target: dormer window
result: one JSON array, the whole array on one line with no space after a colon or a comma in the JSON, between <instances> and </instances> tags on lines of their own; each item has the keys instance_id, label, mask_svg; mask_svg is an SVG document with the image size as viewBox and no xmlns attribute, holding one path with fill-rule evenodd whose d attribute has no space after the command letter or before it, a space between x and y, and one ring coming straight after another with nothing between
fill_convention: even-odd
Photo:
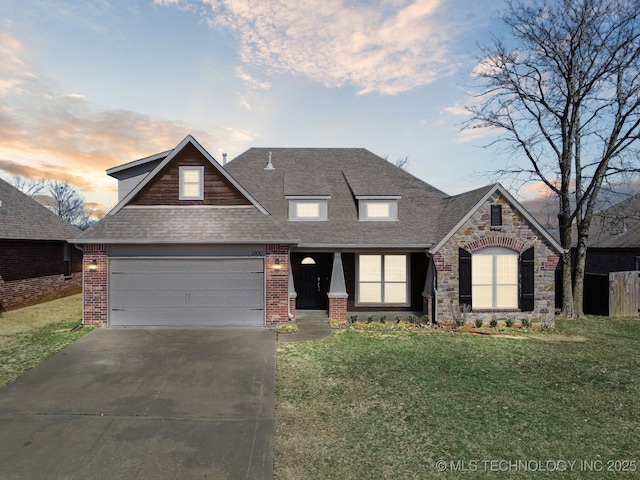
<instances>
[{"instance_id":1,"label":"dormer window","mask_svg":"<svg viewBox=\"0 0 640 480\"><path fill-rule=\"evenodd\" d=\"M397 197L391 198L373 198L359 197L359 219L362 221L396 221L398 218Z\"/></svg>"},{"instance_id":2,"label":"dormer window","mask_svg":"<svg viewBox=\"0 0 640 480\"><path fill-rule=\"evenodd\" d=\"M179 200L204 200L204 185L203 187L204 179L204 167L200 166L191 166L187 167L179 167L180 177L180 183Z\"/></svg>"},{"instance_id":3,"label":"dormer window","mask_svg":"<svg viewBox=\"0 0 640 480\"><path fill-rule=\"evenodd\" d=\"M299 197L287 197L289 201L289 221L325 221L328 217L328 210L327 205L328 197Z\"/></svg>"}]
</instances>

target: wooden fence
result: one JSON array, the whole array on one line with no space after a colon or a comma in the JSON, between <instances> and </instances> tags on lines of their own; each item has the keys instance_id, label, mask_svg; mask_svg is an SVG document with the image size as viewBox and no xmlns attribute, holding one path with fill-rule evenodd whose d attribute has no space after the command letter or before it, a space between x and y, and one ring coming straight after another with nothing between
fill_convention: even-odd
<instances>
[{"instance_id":1,"label":"wooden fence","mask_svg":"<svg viewBox=\"0 0 640 480\"><path fill-rule=\"evenodd\" d=\"M609 316L637 316L640 312L640 271L625 271L621 272L609 272Z\"/></svg>"}]
</instances>

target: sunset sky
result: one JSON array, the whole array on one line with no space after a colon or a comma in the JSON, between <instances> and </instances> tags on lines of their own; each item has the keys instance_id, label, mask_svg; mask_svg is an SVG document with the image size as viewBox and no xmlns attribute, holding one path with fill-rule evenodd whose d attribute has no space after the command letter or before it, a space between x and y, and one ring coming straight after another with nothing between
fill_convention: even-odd
<instances>
[{"instance_id":1,"label":"sunset sky","mask_svg":"<svg viewBox=\"0 0 640 480\"><path fill-rule=\"evenodd\" d=\"M504 162L503 153L481 147L490 139L459 131L473 83L471 73L477 64L478 44L487 44L499 25L495 19L503 0L261 0L0 0L0 176L10 181L14 175L70 181L90 201L112 208L117 203L116 180L106 176L105 169L175 147L190 132L219 162L226 151L230 160L250 147L362 147L391 160L409 156L409 172L453 195L491 182L476 172L499 168Z\"/></svg>"}]
</instances>

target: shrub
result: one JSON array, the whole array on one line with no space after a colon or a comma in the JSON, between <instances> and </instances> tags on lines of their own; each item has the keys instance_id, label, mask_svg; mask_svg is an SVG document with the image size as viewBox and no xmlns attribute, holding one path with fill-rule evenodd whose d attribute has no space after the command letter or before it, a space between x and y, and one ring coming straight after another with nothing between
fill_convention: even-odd
<instances>
[{"instance_id":1,"label":"shrub","mask_svg":"<svg viewBox=\"0 0 640 480\"><path fill-rule=\"evenodd\" d=\"M416 315L410 314L407 318L408 322L412 324L416 324L417 322L418 317Z\"/></svg>"},{"instance_id":2,"label":"shrub","mask_svg":"<svg viewBox=\"0 0 640 480\"><path fill-rule=\"evenodd\" d=\"M381 315L380 319L380 323L385 324L386 322L387 316L385 315Z\"/></svg>"},{"instance_id":3,"label":"shrub","mask_svg":"<svg viewBox=\"0 0 640 480\"><path fill-rule=\"evenodd\" d=\"M529 318L525 318L521 319L522 328L529 328L531 324L531 323Z\"/></svg>"},{"instance_id":4,"label":"shrub","mask_svg":"<svg viewBox=\"0 0 640 480\"><path fill-rule=\"evenodd\" d=\"M514 319L510 318L508 318L505 320L505 324L507 328L509 328L513 327L514 323Z\"/></svg>"},{"instance_id":5,"label":"shrub","mask_svg":"<svg viewBox=\"0 0 640 480\"><path fill-rule=\"evenodd\" d=\"M351 315L350 318L350 323L354 324L356 323L358 319L358 315Z\"/></svg>"},{"instance_id":6,"label":"shrub","mask_svg":"<svg viewBox=\"0 0 640 480\"><path fill-rule=\"evenodd\" d=\"M374 316L372 315L368 315L367 320L367 324L372 323L374 318Z\"/></svg>"},{"instance_id":7,"label":"shrub","mask_svg":"<svg viewBox=\"0 0 640 480\"><path fill-rule=\"evenodd\" d=\"M477 328L481 328L483 324L483 320L480 318L476 318L475 321L475 327Z\"/></svg>"},{"instance_id":8,"label":"shrub","mask_svg":"<svg viewBox=\"0 0 640 480\"><path fill-rule=\"evenodd\" d=\"M496 318L494 316L490 321L490 326L493 328L497 327L498 322Z\"/></svg>"},{"instance_id":9,"label":"shrub","mask_svg":"<svg viewBox=\"0 0 640 480\"><path fill-rule=\"evenodd\" d=\"M401 316L399 315L395 315L393 318L396 324L398 324L401 320Z\"/></svg>"}]
</instances>

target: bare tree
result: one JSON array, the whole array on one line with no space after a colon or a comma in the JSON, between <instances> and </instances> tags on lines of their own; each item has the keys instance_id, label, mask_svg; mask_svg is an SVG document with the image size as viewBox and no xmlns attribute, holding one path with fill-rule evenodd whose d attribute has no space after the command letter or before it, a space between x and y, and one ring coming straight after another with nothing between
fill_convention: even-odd
<instances>
[{"instance_id":1,"label":"bare tree","mask_svg":"<svg viewBox=\"0 0 640 480\"><path fill-rule=\"evenodd\" d=\"M409 157L408 155L404 157L398 158L395 162L391 162L390 158L389 160L389 156L388 154L383 157L383 158L388 161L392 163L396 166L404 170L407 170L409 166Z\"/></svg>"},{"instance_id":2,"label":"bare tree","mask_svg":"<svg viewBox=\"0 0 640 480\"><path fill-rule=\"evenodd\" d=\"M587 240L596 202L603 186L613 185L625 175L638 172L637 141L640 131L640 0L508 0L502 19L509 34L484 50L476 74L483 89L468 109L473 115L465 128L487 128L499 134L495 141L514 153L500 174L533 181L542 181L557 197L559 206L558 225L561 244L568 251L562 256L563 276L563 315L570 317L583 316L583 290ZM573 270L569 251L573 246L577 252ZM572 237L572 224L578 234L575 243Z\"/></svg>"},{"instance_id":3,"label":"bare tree","mask_svg":"<svg viewBox=\"0 0 640 480\"><path fill-rule=\"evenodd\" d=\"M48 185L48 191L55 201L54 208L55 213L72 224L77 224L82 221L85 215L85 211L84 200L74 187L67 182L50 181Z\"/></svg>"},{"instance_id":4,"label":"bare tree","mask_svg":"<svg viewBox=\"0 0 640 480\"><path fill-rule=\"evenodd\" d=\"M13 176L13 186L27 195L33 197L37 195L44 189L46 185L46 181L42 178L38 180L31 179L18 176Z\"/></svg>"},{"instance_id":5,"label":"bare tree","mask_svg":"<svg viewBox=\"0 0 640 480\"><path fill-rule=\"evenodd\" d=\"M403 158L400 158L396 160L395 165L400 168L404 170L407 170L409 166L409 157L408 155Z\"/></svg>"}]
</instances>

